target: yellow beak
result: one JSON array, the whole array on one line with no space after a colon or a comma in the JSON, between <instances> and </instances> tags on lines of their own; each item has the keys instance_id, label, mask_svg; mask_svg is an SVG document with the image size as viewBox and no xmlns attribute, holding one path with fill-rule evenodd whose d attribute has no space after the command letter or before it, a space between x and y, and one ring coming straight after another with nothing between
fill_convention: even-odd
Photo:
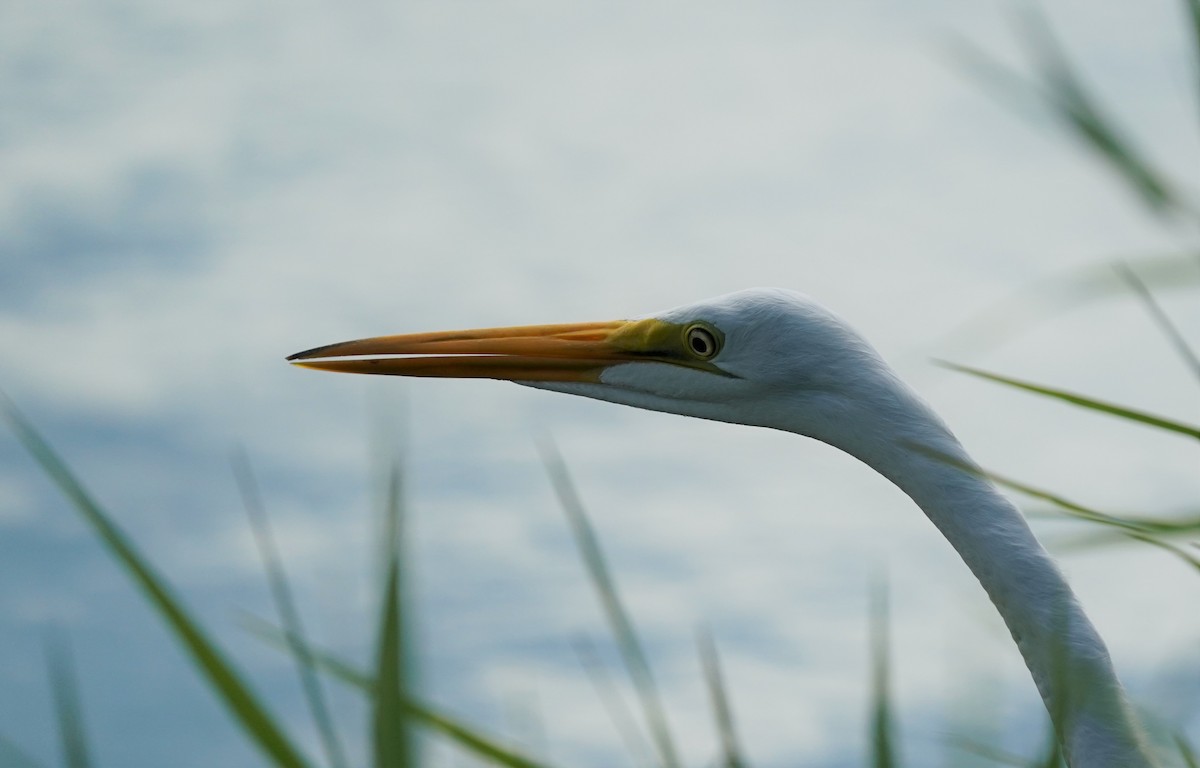
<instances>
[{"instance_id":1,"label":"yellow beak","mask_svg":"<svg viewBox=\"0 0 1200 768\"><path fill-rule=\"evenodd\" d=\"M287 359L299 366L341 372L428 377L487 378L520 381L574 381L597 382L603 369L622 362L662 359L664 350L654 349L653 337L660 336L652 328L663 324L650 320L527 326L424 333L376 337L327 345L291 355Z\"/></svg>"}]
</instances>

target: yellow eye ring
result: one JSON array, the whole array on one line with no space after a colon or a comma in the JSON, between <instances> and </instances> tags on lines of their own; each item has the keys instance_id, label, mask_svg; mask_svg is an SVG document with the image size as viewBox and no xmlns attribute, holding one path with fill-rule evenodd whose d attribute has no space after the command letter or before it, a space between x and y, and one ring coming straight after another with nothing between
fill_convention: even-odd
<instances>
[{"instance_id":1,"label":"yellow eye ring","mask_svg":"<svg viewBox=\"0 0 1200 768\"><path fill-rule=\"evenodd\" d=\"M719 353L721 346L721 339L718 331L705 325L699 324L694 324L687 327L684 332L684 344L689 354L698 359L705 360L710 360Z\"/></svg>"}]
</instances>

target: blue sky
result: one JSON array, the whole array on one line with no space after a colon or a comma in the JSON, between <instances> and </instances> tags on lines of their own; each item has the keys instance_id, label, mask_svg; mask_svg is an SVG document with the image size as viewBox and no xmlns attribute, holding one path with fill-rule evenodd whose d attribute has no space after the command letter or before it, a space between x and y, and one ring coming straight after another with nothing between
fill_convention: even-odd
<instances>
[{"instance_id":1,"label":"blue sky","mask_svg":"<svg viewBox=\"0 0 1200 768\"><path fill-rule=\"evenodd\" d=\"M993 3L890 3L594 4L81 2L65 0L10 7L0 31L0 383L29 414L237 657L269 700L314 745L290 666L237 628L238 611L271 612L227 461L235 444L250 453L313 635L346 655L364 659L371 643L371 419L384 408L405 412L425 685L430 700L521 739L532 710L545 720L547 754L566 764L608 766L621 759L620 745L569 646L580 633L603 637L603 624L536 456L533 436L551 432L567 457L651 650L688 760L700 765L714 749L692 637L697 622L713 626L754 764L846 764L860 751L866 685L866 584L882 566L893 580L897 679L912 755L938 754L940 737L990 698L1017 737L1035 692L982 592L908 499L852 460L793 436L643 413L492 382L381 382L291 369L281 358L317 344L387 332L634 316L756 284L806 291L850 319L949 420L984 465L1117 510L1186 505L1200 490L1185 444L940 372L927 363L951 329L1025 285L1070 268L1177 247L1190 237L1149 221L1110 177L1035 114L1027 121L998 105L953 60L950 43L964 38L1019 66L1010 7ZM87 721L100 765L254 765L257 759L116 568L9 436L0 436L0 733L50 764L58 757L40 639L47 625L67 628L76 652ZM1045 9L1071 51L1153 158L1182 176L1197 166L1195 90L1177 2L1056 4ZM1116 300L1054 317L999 349L966 361L1166 413L1195 416L1194 384L1136 304ZM1069 557L1063 564L1135 691L1194 645L1200 625L1180 610L1200 588L1180 565L1156 553ZM335 700L346 740L362 747L363 711L351 695ZM1193 294L1171 292L1163 301L1185 327L1199 319Z\"/></svg>"}]
</instances>

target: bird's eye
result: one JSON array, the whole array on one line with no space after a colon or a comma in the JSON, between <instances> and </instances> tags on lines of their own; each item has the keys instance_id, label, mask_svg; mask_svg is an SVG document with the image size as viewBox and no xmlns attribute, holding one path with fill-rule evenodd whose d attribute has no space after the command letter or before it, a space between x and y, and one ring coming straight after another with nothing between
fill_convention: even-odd
<instances>
[{"instance_id":1,"label":"bird's eye","mask_svg":"<svg viewBox=\"0 0 1200 768\"><path fill-rule=\"evenodd\" d=\"M716 356L720 348L720 343L716 334L708 328L698 324L687 327L684 336L687 349L692 355L700 359L707 360Z\"/></svg>"}]
</instances>

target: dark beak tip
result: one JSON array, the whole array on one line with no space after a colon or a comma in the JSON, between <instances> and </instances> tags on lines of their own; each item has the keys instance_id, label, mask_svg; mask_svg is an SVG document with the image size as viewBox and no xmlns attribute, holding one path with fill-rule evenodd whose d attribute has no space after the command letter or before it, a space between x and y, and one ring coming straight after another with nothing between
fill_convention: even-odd
<instances>
[{"instance_id":1,"label":"dark beak tip","mask_svg":"<svg viewBox=\"0 0 1200 768\"><path fill-rule=\"evenodd\" d=\"M287 356L285 360L293 362L299 360L309 359L315 357L320 357L324 356L322 353L337 345L325 345L301 351Z\"/></svg>"}]
</instances>

